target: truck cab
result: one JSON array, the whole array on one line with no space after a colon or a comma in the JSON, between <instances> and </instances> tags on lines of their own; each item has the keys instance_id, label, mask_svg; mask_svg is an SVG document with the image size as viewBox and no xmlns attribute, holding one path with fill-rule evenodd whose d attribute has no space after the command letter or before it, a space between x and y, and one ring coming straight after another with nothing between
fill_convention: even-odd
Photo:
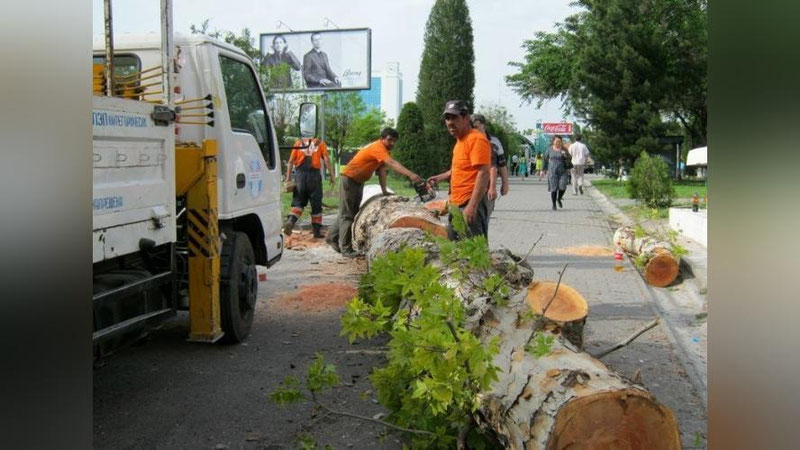
<instances>
[{"instance_id":1,"label":"truck cab","mask_svg":"<svg viewBox=\"0 0 800 450\"><path fill-rule=\"evenodd\" d=\"M99 343L125 334L140 333L145 325L173 313L180 307L189 307L191 324L190 340L214 342L222 337L237 343L247 337L253 317L258 284L255 265L272 266L284 252L281 230L280 167L277 141L257 72L251 60L241 49L203 35L174 35L170 64L163 64L165 51L161 34L115 35L112 62L113 81L108 81L104 38L94 39L93 156L93 184L94 342ZM173 93L167 103L164 90ZM194 321L210 323L197 328Z\"/></svg>"}]
</instances>

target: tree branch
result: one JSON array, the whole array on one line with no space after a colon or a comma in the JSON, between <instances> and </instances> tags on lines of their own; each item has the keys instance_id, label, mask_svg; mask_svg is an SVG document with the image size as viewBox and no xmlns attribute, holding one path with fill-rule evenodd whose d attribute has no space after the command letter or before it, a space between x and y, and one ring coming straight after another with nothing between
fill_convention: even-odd
<instances>
[{"instance_id":1,"label":"tree branch","mask_svg":"<svg viewBox=\"0 0 800 450\"><path fill-rule=\"evenodd\" d=\"M334 410L317 400L314 400L316 404L325 409L328 413L362 420L379 424L396 430L414 434L427 435L436 437L435 433L429 431L412 429L401 427L381 420L346 412Z\"/></svg>"},{"instance_id":2,"label":"tree branch","mask_svg":"<svg viewBox=\"0 0 800 450\"><path fill-rule=\"evenodd\" d=\"M603 351L598 353L599 354L592 355L594 358L599 359L613 352L630 344L634 340L642 334L658 325L660 318L656 316L656 318L635 332L630 336L626 339Z\"/></svg>"},{"instance_id":3,"label":"tree branch","mask_svg":"<svg viewBox=\"0 0 800 450\"><path fill-rule=\"evenodd\" d=\"M467 450L466 443L466 439L469 433L473 426L473 422L471 418L459 430L457 437L457 450Z\"/></svg>"}]
</instances>

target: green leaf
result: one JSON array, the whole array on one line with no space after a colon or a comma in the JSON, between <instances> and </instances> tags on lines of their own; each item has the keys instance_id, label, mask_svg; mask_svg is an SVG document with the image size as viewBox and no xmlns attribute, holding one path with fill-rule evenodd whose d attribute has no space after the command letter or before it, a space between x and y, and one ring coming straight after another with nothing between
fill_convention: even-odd
<instances>
[{"instance_id":1,"label":"green leaf","mask_svg":"<svg viewBox=\"0 0 800 450\"><path fill-rule=\"evenodd\" d=\"M275 390L271 393L269 397L271 401L282 407L294 403L304 400L305 398L299 390L300 386L300 381L295 377L289 376L284 379Z\"/></svg>"}]
</instances>

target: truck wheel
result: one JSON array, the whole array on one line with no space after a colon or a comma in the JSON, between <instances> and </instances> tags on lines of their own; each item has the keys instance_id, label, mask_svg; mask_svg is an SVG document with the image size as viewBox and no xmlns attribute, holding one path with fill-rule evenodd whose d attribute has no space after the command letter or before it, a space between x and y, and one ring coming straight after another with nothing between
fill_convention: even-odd
<instances>
[{"instance_id":1,"label":"truck wheel","mask_svg":"<svg viewBox=\"0 0 800 450\"><path fill-rule=\"evenodd\" d=\"M258 281L254 252L248 236L241 232L230 232L223 243L220 266L220 298L221 324L224 334L222 341L229 343L238 343L244 341L249 334L254 315L257 295Z\"/></svg>"}]
</instances>

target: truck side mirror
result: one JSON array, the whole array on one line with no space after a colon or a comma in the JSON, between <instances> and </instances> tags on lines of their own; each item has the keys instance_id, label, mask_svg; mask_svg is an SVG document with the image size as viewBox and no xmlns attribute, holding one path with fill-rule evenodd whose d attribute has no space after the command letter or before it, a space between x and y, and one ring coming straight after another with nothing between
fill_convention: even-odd
<instances>
[{"instance_id":1,"label":"truck side mirror","mask_svg":"<svg viewBox=\"0 0 800 450\"><path fill-rule=\"evenodd\" d=\"M318 106L314 103L307 102L300 105L299 116L299 124L300 136L303 138L312 138L317 136L318 122Z\"/></svg>"}]
</instances>

